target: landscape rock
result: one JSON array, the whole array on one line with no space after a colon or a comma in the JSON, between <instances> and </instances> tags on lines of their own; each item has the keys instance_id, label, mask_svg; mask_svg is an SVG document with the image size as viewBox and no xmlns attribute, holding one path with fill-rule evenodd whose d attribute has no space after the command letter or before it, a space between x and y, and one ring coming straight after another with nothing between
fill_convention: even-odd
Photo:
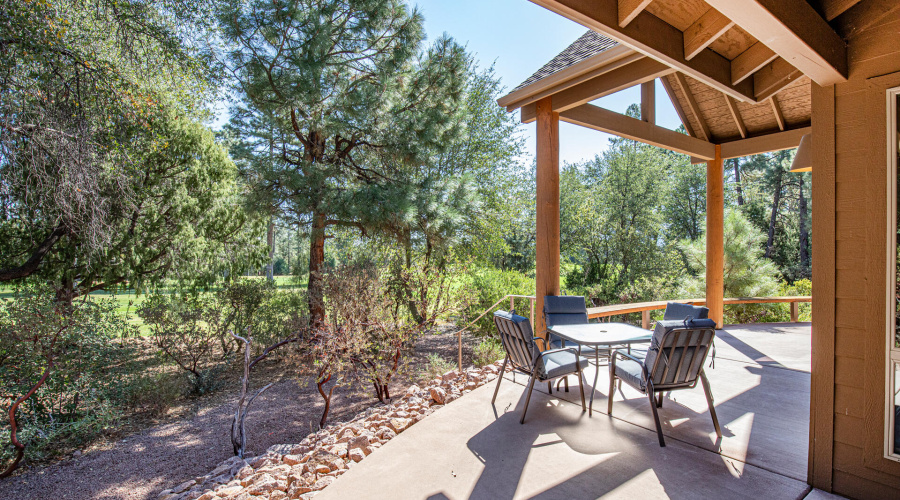
<instances>
[{"instance_id":1,"label":"landscape rock","mask_svg":"<svg viewBox=\"0 0 900 500\"><path fill-rule=\"evenodd\" d=\"M446 392L443 388L439 387L432 387L430 390L430 394L431 398L435 403L440 405L444 404L446 396Z\"/></svg>"}]
</instances>

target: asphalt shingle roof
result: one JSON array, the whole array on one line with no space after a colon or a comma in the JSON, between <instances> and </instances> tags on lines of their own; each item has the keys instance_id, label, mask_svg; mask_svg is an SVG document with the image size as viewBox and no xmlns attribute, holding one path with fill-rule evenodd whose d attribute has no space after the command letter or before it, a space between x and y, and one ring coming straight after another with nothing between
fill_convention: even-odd
<instances>
[{"instance_id":1,"label":"asphalt shingle roof","mask_svg":"<svg viewBox=\"0 0 900 500\"><path fill-rule=\"evenodd\" d=\"M514 92L540 80L618 45L619 43L592 30L589 30L542 67L531 76L511 91Z\"/></svg>"}]
</instances>

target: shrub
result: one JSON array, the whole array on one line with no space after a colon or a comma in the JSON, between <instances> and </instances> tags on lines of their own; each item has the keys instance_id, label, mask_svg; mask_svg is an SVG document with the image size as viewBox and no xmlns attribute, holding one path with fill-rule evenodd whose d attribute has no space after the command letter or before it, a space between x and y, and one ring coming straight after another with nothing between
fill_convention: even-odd
<instances>
[{"instance_id":1,"label":"shrub","mask_svg":"<svg viewBox=\"0 0 900 500\"><path fill-rule=\"evenodd\" d=\"M137 313L149 328L154 342L162 357L172 362L189 374L193 394L204 394L210 392L219 386L218 376L224 368L221 358L215 356L216 347L225 334L226 323L219 306L214 299L197 295L171 296L157 294L149 298L138 308Z\"/></svg>"},{"instance_id":2,"label":"shrub","mask_svg":"<svg viewBox=\"0 0 900 500\"><path fill-rule=\"evenodd\" d=\"M466 325L507 294L524 295L533 295L535 290L535 279L520 272L512 270L501 270L493 268L482 268L470 273L468 287L473 300L465 307L463 317ZM491 313L488 313L473 325L471 329L474 334L482 336L492 334L495 329ZM530 302L526 299L517 299L517 313L527 317L530 317ZM508 309L508 305L500 304L499 309Z\"/></svg>"},{"instance_id":3,"label":"shrub","mask_svg":"<svg viewBox=\"0 0 900 500\"><path fill-rule=\"evenodd\" d=\"M422 370L421 377L426 380L430 380L439 377L444 374L457 368L457 364L442 357L436 353L431 353L426 356L426 361Z\"/></svg>"},{"instance_id":4,"label":"shrub","mask_svg":"<svg viewBox=\"0 0 900 500\"><path fill-rule=\"evenodd\" d=\"M502 344L498 339L491 337L487 337L474 347L474 362L475 366L479 367L487 365L504 358L505 354Z\"/></svg>"},{"instance_id":5,"label":"shrub","mask_svg":"<svg viewBox=\"0 0 900 500\"><path fill-rule=\"evenodd\" d=\"M92 439L109 428L119 416L120 386L116 383L117 369L136 354L119 340L131 335L131 328L117 312L115 303L110 300L78 300L68 305L57 303L53 291L41 287L18 290L12 298L0 300L0 385L3 389L3 398L20 404L12 406L14 420L3 420L0 424L0 436L11 440L15 447L0 447L0 457L5 461L13 460L13 469L27 449L30 459L43 459ZM12 440L12 424L16 425L16 440Z\"/></svg>"}]
</instances>

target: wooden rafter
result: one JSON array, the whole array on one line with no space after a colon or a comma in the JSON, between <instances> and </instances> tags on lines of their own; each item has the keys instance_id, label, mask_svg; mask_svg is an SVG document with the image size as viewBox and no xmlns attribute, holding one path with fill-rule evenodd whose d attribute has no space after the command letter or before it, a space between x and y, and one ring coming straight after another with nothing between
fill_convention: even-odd
<instances>
[{"instance_id":1,"label":"wooden rafter","mask_svg":"<svg viewBox=\"0 0 900 500\"><path fill-rule=\"evenodd\" d=\"M653 1L651 0L618 0L617 10L618 18L618 23L620 27L625 27Z\"/></svg>"},{"instance_id":2,"label":"wooden rafter","mask_svg":"<svg viewBox=\"0 0 900 500\"><path fill-rule=\"evenodd\" d=\"M729 111L737 127L742 138L746 138L748 134L746 128L736 102L733 98L727 95L724 95Z\"/></svg>"},{"instance_id":3,"label":"wooden rafter","mask_svg":"<svg viewBox=\"0 0 900 500\"><path fill-rule=\"evenodd\" d=\"M847 47L843 40L819 14L804 0L705 0L713 7L732 19L738 21L739 26L820 85L828 85L847 81L848 72Z\"/></svg>"},{"instance_id":4,"label":"wooden rafter","mask_svg":"<svg viewBox=\"0 0 900 500\"><path fill-rule=\"evenodd\" d=\"M696 137L696 135L673 89L669 81L666 77L661 77L660 80L668 96L688 135L692 137Z\"/></svg>"},{"instance_id":5,"label":"wooden rafter","mask_svg":"<svg viewBox=\"0 0 900 500\"><path fill-rule=\"evenodd\" d=\"M738 84L766 65L770 63L778 57L776 53L761 43L757 42L736 57L731 63L731 68L732 80L734 84Z\"/></svg>"},{"instance_id":6,"label":"wooden rafter","mask_svg":"<svg viewBox=\"0 0 900 500\"><path fill-rule=\"evenodd\" d=\"M875 25L887 16L900 9L900 3L896 0L868 0L864 2L861 2L849 9L835 20L836 28L838 33L843 39L848 40L863 32L870 27Z\"/></svg>"},{"instance_id":7,"label":"wooden rafter","mask_svg":"<svg viewBox=\"0 0 900 500\"><path fill-rule=\"evenodd\" d=\"M683 34L684 50L685 59L690 60L692 59L703 50L735 25L734 21L728 18L715 9L711 8L685 30Z\"/></svg>"},{"instance_id":8,"label":"wooden rafter","mask_svg":"<svg viewBox=\"0 0 900 500\"><path fill-rule=\"evenodd\" d=\"M757 72L753 74L753 80L756 99L761 102L778 92L794 81L803 76L803 73L798 70L781 58L777 58Z\"/></svg>"},{"instance_id":9,"label":"wooden rafter","mask_svg":"<svg viewBox=\"0 0 900 500\"><path fill-rule=\"evenodd\" d=\"M777 123L780 130L783 131L785 130L786 126L785 120L781 109L777 101L777 97L773 95L768 99L771 106Z\"/></svg>"},{"instance_id":10,"label":"wooden rafter","mask_svg":"<svg viewBox=\"0 0 900 500\"><path fill-rule=\"evenodd\" d=\"M695 138L655 125L589 104L586 104L560 113L560 120L589 128L660 147L681 153L708 160L715 157L715 145L708 142Z\"/></svg>"},{"instance_id":11,"label":"wooden rafter","mask_svg":"<svg viewBox=\"0 0 900 500\"><path fill-rule=\"evenodd\" d=\"M756 101L753 91L753 83L746 80L734 86L731 79L731 61L713 51L702 51L692 59L688 60L684 57L683 33L677 28L647 12L642 12L635 16L633 20L624 27L619 26L618 13L618 0L531 0L532 2L597 31L655 59L741 101Z\"/></svg>"},{"instance_id":12,"label":"wooden rafter","mask_svg":"<svg viewBox=\"0 0 900 500\"><path fill-rule=\"evenodd\" d=\"M698 104L690 90L684 75L680 73L675 73L676 79L685 97L689 108L700 128L699 138L707 141L711 141L711 134L708 126L700 113Z\"/></svg>"}]
</instances>

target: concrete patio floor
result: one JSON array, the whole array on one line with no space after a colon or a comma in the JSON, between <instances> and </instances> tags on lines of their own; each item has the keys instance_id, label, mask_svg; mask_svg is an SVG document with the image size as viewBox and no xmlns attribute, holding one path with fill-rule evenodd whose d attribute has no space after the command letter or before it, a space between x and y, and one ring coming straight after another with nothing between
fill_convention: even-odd
<instances>
[{"instance_id":1,"label":"concrete patio floor","mask_svg":"<svg viewBox=\"0 0 900 500\"><path fill-rule=\"evenodd\" d=\"M350 470L316 497L321 500L355 498L415 499L612 498L746 498L799 499L811 494L806 482L810 377L810 328L808 323L728 326L717 334L715 369L707 368L723 433L722 442L717 442L702 388L673 392L660 411L668 446L659 448L647 398L626 386L623 393L616 391L613 417L606 415L608 384L607 366L601 364L593 417L581 411L576 379L570 380L570 392L547 393L546 384L533 394L525 425L519 424L527 377L506 375L495 405L490 405L495 383L488 384L450 404L388 442L384 447ZM592 370L585 375L589 383L593 378Z\"/></svg>"}]
</instances>

